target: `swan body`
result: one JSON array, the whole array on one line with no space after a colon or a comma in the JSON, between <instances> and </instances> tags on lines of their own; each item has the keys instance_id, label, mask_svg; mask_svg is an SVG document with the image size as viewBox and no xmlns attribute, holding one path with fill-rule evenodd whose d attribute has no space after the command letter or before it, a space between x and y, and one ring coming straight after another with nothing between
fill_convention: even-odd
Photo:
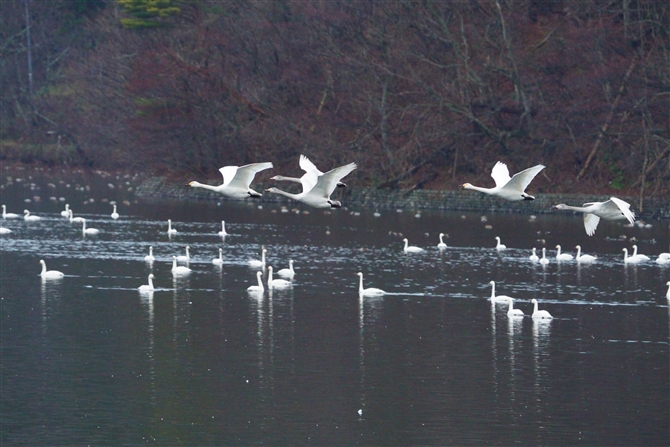
<instances>
[{"instance_id":1,"label":"swan body","mask_svg":"<svg viewBox=\"0 0 670 447\"><path fill-rule=\"evenodd\" d=\"M6 210L6 205L3 204L2 207L2 218L5 219L14 219L20 217L18 214L14 213L7 213Z\"/></svg>"},{"instance_id":2,"label":"swan body","mask_svg":"<svg viewBox=\"0 0 670 447\"><path fill-rule=\"evenodd\" d=\"M12 232L12 230L8 228L4 227L0 227L0 234L8 234Z\"/></svg>"},{"instance_id":3,"label":"swan body","mask_svg":"<svg viewBox=\"0 0 670 447\"><path fill-rule=\"evenodd\" d=\"M173 258L173 262L171 272L172 270L173 275L177 275L188 274L191 272L191 269L185 266L178 266L177 263L177 259L174 255Z\"/></svg>"},{"instance_id":4,"label":"swan body","mask_svg":"<svg viewBox=\"0 0 670 447\"><path fill-rule=\"evenodd\" d=\"M80 217L74 217L72 209L69 209L69 219L70 223L79 223L83 222L84 218Z\"/></svg>"},{"instance_id":5,"label":"swan body","mask_svg":"<svg viewBox=\"0 0 670 447\"><path fill-rule=\"evenodd\" d=\"M582 207L577 207L561 204L554 206L555 209L562 210L569 210L584 213L584 224L587 235L592 236L595 232L601 218L607 220L614 220L627 219L632 226L635 220L635 215L630 209L630 204L622 200L612 196L609 201L601 202L596 202L584 203Z\"/></svg>"},{"instance_id":6,"label":"swan body","mask_svg":"<svg viewBox=\"0 0 670 447\"><path fill-rule=\"evenodd\" d=\"M575 248L577 249L577 254L575 259L579 262L594 262L597 258L597 257L589 255L583 254L585 255L581 255L581 248L578 244Z\"/></svg>"},{"instance_id":7,"label":"swan body","mask_svg":"<svg viewBox=\"0 0 670 447\"><path fill-rule=\"evenodd\" d=\"M553 319L553 317L548 311L544 310L538 310L538 304L537 300L533 298L531 301L534 305L534 309L532 314L532 318L535 319Z\"/></svg>"},{"instance_id":8,"label":"swan body","mask_svg":"<svg viewBox=\"0 0 670 447\"><path fill-rule=\"evenodd\" d=\"M224 237L228 234L225 229L225 221L222 220L221 223L221 227L222 229L218 233L219 236Z\"/></svg>"},{"instance_id":9,"label":"swan body","mask_svg":"<svg viewBox=\"0 0 670 447\"><path fill-rule=\"evenodd\" d=\"M287 177L279 175L272 177L271 180L278 181L289 181L299 183L302 185L303 192L311 190L316 184L320 176L325 174L317 168L305 155L300 155L299 165L305 173L302 177L298 178L291 177ZM335 187L346 187L345 183L338 181Z\"/></svg>"},{"instance_id":10,"label":"swan body","mask_svg":"<svg viewBox=\"0 0 670 447\"><path fill-rule=\"evenodd\" d=\"M27 221L38 221L42 219L38 216L30 215L30 213L28 210L24 210L24 220Z\"/></svg>"},{"instance_id":11,"label":"swan body","mask_svg":"<svg viewBox=\"0 0 670 447\"><path fill-rule=\"evenodd\" d=\"M266 262L265 257L267 251L264 247L262 250L262 258L259 262L259 260L251 260L248 262L249 266L254 267L264 267Z\"/></svg>"},{"instance_id":12,"label":"swan body","mask_svg":"<svg viewBox=\"0 0 670 447\"><path fill-rule=\"evenodd\" d=\"M171 219L168 219L168 227L167 234L169 235L173 235L177 234L177 230L173 228L172 227L171 223Z\"/></svg>"},{"instance_id":13,"label":"swan body","mask_svg":"<svg viewBox=\"0 0 670 447\"><path fill-rule=\"evenodd\" d=\"M536 253L536 248L534 247L533 246L532 253L529 257L529 258L531 262L537 262L540 260Z\"/></svg>"},{"instance_id":14,"label":"swan body","mask_svg":"<svg viewBox=\"0 0 670 447\"><path fill-rule=\"evenodd\" d=\"M486 188L474 186L468 182L462 185L463 189L475 190L487 194L499 197L511 201L534 200L534 196L525 193L525 190L536 175L546 167L542 165L537 165L520 172L510 178L508 168L506 164L498 161L491 171L491 175L496 185L494 188Z\"/></svg>"},{"instance_id":15,"label":"swan body","mask_svg":"<svg viewBox=\"0 0 670 447\"><path fill-rule=\"evenodd\" d=\"M500 295L496 296L495 293L495 281L490 281L490 283L489 283L492 287L491 295L490 299L492 303L505 303L511 300L513 300L513 298L505 295Z\"/></svg>"},{"instance_id":16,"label":"swan body","mask_svg":"<svg viewBox=\"0 0 670 447\"><path fill-rule=\"evenodd\" d=\"M273 279L273 270L272 266L267 266L268 272L268 286L270 289L275 288L286 288L291 286L291 282L283 279Z\"/></svg>"},{"instance_id":17,"label":"swan body","mask_svg":"<svg viewBox=\"0 0 670 447\"><path fill-rule=\"evenodd\" d=\"M82 222L82 233L85 235L95 235L99 234L100 231L98 229L94 228L87 228L86 225L86 219L83 219Z\"/></svg>"},{"instance_id":18,"label":"swan body","mask_svg":"<svg viewBox=\"0 0 670 447\"><path fill-rule=\"evenodd\" d=\"M523 311L520 310L522 309L515 309L513 306L514 299L510 299L509 302L508 312L507 313L508 317L513 317L511 318L518 317L522 317L524 316Z\"/></svg>"},{"instance_id":19,"label":"swan body","mask_svg":"<svg viewBox=\"0 0 670 447\"><path fill-rule=\"evenodd\" d=\"M111 218L115 220L117 220L119 217L119 215L117 211L117 205L113 205L113 212L111 214Z\"/></svg>"},{"instance_id":20,"label":"swan body","mask_svg":"<svg viewBox=\"0 0 670 447\"><path fill-rule=\"evenodd\" d=\"M180 262L184 262L189 263L190 261L190 256L189 251L190 247L186 245L185 250L185 255L183 255L177 256L177 261Z\"/></svg>"},{"instance_id":21,"label":"swan body","mask_svg":"<svg viewBox=\"0 0 670 447\"><path fill-rule=\"evenodd\" d=\"M40 274L41 277L47 279L54 279L63 278L64 276L65 275L61 272L56 270L47 270L46 263L42 260L40 260L40 264L42 265L42 270Z\"/></svg>"},{"instance_id":22,"label":"swan body","mask_svg":"<svg viewBox=\"0 0 670 447\"><path fill-rule=\"evenodd\" d=\"M153 255L153 249L151 245L149 248L149 255L145 256L144 258L145 262L152 263L153 263L155 259Z\"/></svg>"},{"instance_id":23,"label":"swan body","mask_svg":"<svg viewBox=\"0 0 670 447\"><path fill-rule=\"evenodd\" d=\"M61 216L67 218L69 217L69 204L65 204L65 209L62 211L60 213Z\"/></svg>"},{"instance_id":24,"label":"swan body","mask_svg":"<svg viewBox=\"0 0 670 447\"><path fill-rule=\"evenodd\" d=\"M656 263L664 265L670 263L670 253L661 253L656 260Z\"/></svg>"},{"instance_id":25,"label":"swan body","mask_svg":"<svg viewBox=\"0 0 670 447\"><path fill-rule=\"evenodd\" d=\"M443 242L443 238L445 235L444 233L440 233L439 235L439 239L440 241L437 246L437 247L439 250L443 250L447 248L447 244Z\"/></svg>"},{"instance_id":26,"label":"swan body","mask_svg":"<svg viewBox=\"0 0 670 447\"><path fill-rule=\"evenodd\" d=\"M322 175L318 176L316 183L313 187L298 194L294 194L283 191L273 187L265 190L268 192L282 195L316 208L338 208L342 206L341 202L333 200L330 197L339 181L358 167L354 162L349 164L335 168Z\"/></svg>"},{"instance_id":27,"label":"swan body","mask_svg":"<svg viewBox=\"0 0 670 447\"><path fill-rule=\"evenodd\" d=\"M546 257L546 248L543 247L542 250L542 257L539 262L543 265L549 264L549 260Z\"/></svg>"},{"instance_id":28,"label":"swan body","mask_svg":"<svg viewBox=\"0 0 670 447\"><path fill-rule=\"evenodd\" d=\"M640 258L630 256L629 258L628 253L628 252L627 248L623 248L624 254L624 263L627 264L636 264L642 262L644 261Z\"/></svg>"},{"instance_id":29,"label":"swan body","mask_svg":"<svg viewBox=\"0 0 670 447\"><path fill-rule=\"evenodd\" d=\"M409 239L405 238L403 239L404 245L403 251L406 253L418 253L423 251L423 249L419 247L415 246L409 246L408 244L408 240Z\"/></svg>"},{"instance_id":30,"label":"swan body","mask_svg":"<svg viewBox=\"0 0 670 447\"><path fill-rule=\"evenodd\" d=\"M149 275L148 276L148 285L142 285L137 288L141 292L146 292L153 291L154 289L153 280L155 275L151 274Z\"/></svg>"},{"instance_id":31,"label":"swan body","mask_svg":"<svg viewBox=\"0 0 670 447\"><path fill-rule=\"evenodd\" d=\"M293 260L289 260L289 267L287 268L282 269L276 272L279 276L286 278L293 279L295 275L295 272L293 266Z\"/></svg>"},{"instance_id":32,"label":"swan body","mask_svg":"<svg viewBox=\"0 0 670 447\"><path fill-rule=\"evenodd\" d=\"M643 262L649 261L650 259L649 257L643 254L638 254L637 251L637 245L633 245L634 252L633 253L632 257L634 258L638 258Z\"/></svg>"},{"instance_id":33,"label":"swan body","mask_svg":"<svg viewBox=\"0 0 670 447\"><path fill-rule=\"evenodd\" d=\"M247 291L250 292L255 293L262 292L264 291L264 287L262 283L261 276L262 278L262 272L258 271L256 275L257 277L258 285L252 285L247 288Z\"/></svg>"},{"instance_id":34,"label":"swan body","mask_svg":"<svg viewBox=\"0 0 670 447\"><path fill-rule=\"evenodd\" d=\"M212 259L212 264L219 266L223 266L222 250L223 249L219 248L219 257L217 258Z\"/></svg>"},{"instance_id":35,"label":"swan body","mask_svg":"<svg viewBox=\"0 0 670 447\"><path fill-rule=\"evenodd\" d=\"M572 255L565 253L561 253L561 247L562 246L558 245L556 247L557 251L556 258L559 261L568 261L573 259L574 258Z\"/></svg>"},{"instance_id":36,"label":"swan body","mask_svg":"<svg viewBox=\"0 0 670 447\"><path fill-rule=\"evenodd\" d=\"M207 189L224 195L231 198L241 200L250 197L261 197L261 194L251 189L250 185L257 173L273 167L272 162L265 162L261 163L255 163L242 166L226 166L219 169L223 177L223 184L216 186L208 185L193 181L188 184L192 187Z\"/></svg>"},{"instance_id":37,"label":"swan body","mask_svg":"<svg viewBox=\"0 0 670 447\"><path fill-rule=\"evenodd\" d=\"M500 237L496 236L495 238L497 242L495 249L499 251L505 250L507 249L506 245L502 244L501 241Z\"/></svg>"},{"instance_id":38,"label":"swan body","mask_svg":"<svg viewBox=\"0 0 670 447\"><path fill-rule=\"evenodd\" d=\"M386 292L380 289L376 288L364 288L363 285L363 273L359 272L357 274L359 277L359 295L364 296L380 296L386 294Z\"/></svg>"}]
</instances>

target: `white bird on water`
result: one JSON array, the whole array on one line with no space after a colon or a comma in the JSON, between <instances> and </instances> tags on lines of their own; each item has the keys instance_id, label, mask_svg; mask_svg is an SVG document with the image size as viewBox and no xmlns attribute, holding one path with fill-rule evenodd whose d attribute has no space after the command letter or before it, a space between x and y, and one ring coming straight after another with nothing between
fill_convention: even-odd
<instances>
[{"instance_id":1,"label":"white bird on water","mask_svg":"<svg viewBox=\"0 0 670 447\"><path fill-rule=\"evenodd\" d=\"M507 249L506 245L502 244L501 241L500 237L496 236L495 238L497 242L495 249L499 251L505 250Z\"/></svg>"},{"instance_id":2,"label":"white bird on water","mask_svg":"<svg viewBox=\"0 0 670 447\"><path fill-rule=\"evenodd\" d=\"M287 268L282 269L276 272L279 276L286 278L293 279L295 275L295 272L293 266L293 260L289 260L289 267Z\"/></svg>"},{"instance_id":3,"label":"white bird on water","mask_svg":"<svg viewBox=\"0 0 670 447\"><path fill-rule=\"evenodd\" d=\"M508 168L506 164L498 161L491 171L491 175L496 185L494 188L486 188L475 186L469 183L462 184L463 189L475 190L487 194L499 197L511 201L534 200L534 196L525 193L525 190L536 175L546 167L542 165L537 165L520 172L510 177Z\"/></svg>"},{"instance_id":4,"label":"white bird on water","mask_svg":"<svg viewBox=\"0 0 670 447\"><path fill-rule=\"evenodd\" d=\"M2 218L5 219L14 219L20 217L18 214L14 213L7 213L6 210L6 205L3 204L2 207Z\"/></svg>"},{"instance_id":5,"label":"white bird on water","mask_svg":"<svg viewBox=\"0 0 670 447\"><path fill-rule=\"evenodd\" d=\"M568 261L573 259L574 258L572 255L565 253L561 253L561 247L562 246L558 245L556 247L557 251L556 258L559 261Z\"/></svg>"},{"instance_id":6,"label":"white bird on water","mask_svg":"<svg viewBox=\"0 0 670 447\"><path fill-rule=\"evenodd\" d=\"M670 300L670 281L666 282L666 284L668 287L669 285L668 290L666 294L666 298Z\"/></svg>"},{"instance_id":7,"label":"white bird on water","mask_svg":"<svg viewBox=\"0 0 670 447\"><path fill-rule=\"evenodd\" d=\"M584 213L584 224L587 235L592 236L595 232L601 218L607 220L616 220L627 219L632 225L635 220L635 215L630 209L630 204L622 200L612 196L608 201L602 202L596 202L584 203L582 207L578 207L561 204L554 206L555 209L562 210L569 210Z\"/></svg>"},{"instance_id":8,"label":"white bird on water","mask_svg":"<svg viewBox=\"0 0 670 447\"><path fill-rule=\"evenodd\" d=\"M633 245L634 253L633 251L632 257L634 258L638 258L643 262L649 261L651 259L646 255L637 253L637 245Z\"/></svg>"},{"instance_id":9,"label":"white bird on water","mask_svg":"<svg viewBox=\"0 0 670 447\"><path fill-rule=\"evenodd\" d=\"M317 168L305 155L300 155L299 165L305 173L302 177L298 178L291 177L287 177L279 175L272 177L271 180L278 181L289 181L299 183L302 185L303 192L311 190L316 184L320 176L325 174ZM338 187L346 187L346 184L338 181L336 185Z\"/></svg>"},{"instance_id":10,"label":"white bird on water","mask_svg":"<svg viewBox=\"0 0 670 447\"><path fill-rule=\"evenodd\" d=\"M439 235L439 239L440 241L437 246L437 247L439 250L443 250L447 248L447 244L443 242L443 238L445 235L444 233L440 233Z\"/></svg>"},{"instance_id":11,"label":"white bird on water","mask_svg":"<svg viewBox=\"0 0 670 447\"><path fill-rule=\"evenodd\" d=\"M185 255L181 255L177 256L177 261L180 262L185 262L188 264L190 261L190 255L189 251L190 247L186 245L185 250Z\"/></svg>"},{"instance_id":12,"label":"white bird on water","mask_svg":"<svg viewBox=\"0 0 670 447\"><path fill-rule=\"evenodd\" d=\"M222 237L224 237L229 234L226 232L225 225L225 221L222 220L221 223L221 231L218 232L218 235Z\"/></svg>"},{"instance_id":13,"label":"white bird on water","mask_svg":"<svg viewBox=\"0 0 670 447\"><path fill-rule=\"evenodd\" d=\"M661 253L656 260L656 264L657 263L662 265L670 263L670 253Z\"/></svg>"},{"instance_id":14,"label":"white bird on water","mask_svg":"<svg viewBox=\"0 0 670 447\"><path fill-rule=\"evenodd\" d=\"M524 315L523 311L519 309L515 309L513 306L514 299L510 299L509 302L508 312L507 313L508 317L523 317Z\"/></svg>"},{"instance_id":15,"label":"white bird on water","mask_svg":"<svg viewBox=\"0 0 670 447\"><path fill-rule=\"evenodd\" d=\"M38 221L42 219L38 216L32 215L30 215L30 212L28 210L24 210L24 220L27 221Z\"/></svg>"},{"instance_id":16,"label":"white bird on water","mask_svg":"<svg viewBox=\"0 0 670 447\"><path fill-rule=\"evenodd\" d=\"M60 213L61 216L67 218L69 217L69 204L65 204L65 209L62 211Z\"/></svg>"},{"instance_id":17,"label":"white bird on water","mask_svg":"<svg viewBox=\"0 0 670 447\"><path fill-rule=\"evenodd\" d=\"M533 298L531 301L534 305L534 309L532 314L532 318L535 319L553 319L553 317L548 311L544 310L538 310L538 304L537 300Z\"/></svg>"},{"instance_id":18,"label":"white bird on water","mask_svg":"<svg viewBox=\"0 0 670 447\"><path fill-rule=\"evenodd\" d=\"M151 245L149 248L149 255L145 256L144 258L145 262L152 263L153 263L155 259L153 255L153 249Z\"/></svg>"},{"instance_id":19,"label":"white bird on water","mask_svg":"<svg viewBox=\"0 0 670 447\"><path fill-rule=\"evenodd\" d=\"M504 295L500 295L496 296L495 293L495 281L490 281L489 283L492 287L491 295L490 299L492 303L505 303L514 298Z\"/></svg>"},{"instance_id":20,"label":"white bird on water","mask_svg":"<svg viewBox=\"0 0 670 447\"><path fill-rule=\"evenodd\" d=\"M627 248L623 248L624 254L624 263L627 264L636 264L644 261L640 258L634 257L629 257Z\"/></svg>"},{"instance_id":21,"label":"white bird on water","mask_svg":"<svg viewBox=\"0 0 670 447\"><path fill-rule=\"evenodd\" d=\"M207 189L224 195L231 198L240 200L249 197L261 197L261 194L251 189L250 185L257 173L273 167L272 162L265 162L261 163L255 163L242 166L226 166L219 169L223 177L223 184L215 186L208 185L193 181L188 184L192 187Z\"/></svg>"},{"instance_id":22,"label":"white bird on water","mask_svg":"<svg viewBox=\"0 0 670 447\"><path fill-rule=\"evenodd\" d=\"M256 293L263 292L264 290L264 285L263 287L261 276L262 278L262 272L258 271L256 275L257 277L258 285L252 285L247 288L247 291L251 293Z\"/></svg>"},{"instance_id":23,"label":"white bird on water","mask_svg":"<svg viewBox=\"0 0 670 447\"><path fill-rule=\"evenodd\" d=\"M380 289L376 288L364 288L363 285L363 273L361 272L356 273L359 277L359 295L364 296L379 296L384 295L387 293L386 292Z\"/></svg>"},{"instance_id":24,"label":"white bird on water","mask_svg":"<svg viewBox=\"0 0 670 447\"><path fill-rule=\"evenodd\" d=\"M259 260L251 260L248 262L249 266L254 267L264 267L266 262L265 256L267 251L267 249L263 248L262 251L262 258L259 262Z\"/></svg>"},{"instance_id":25,"label":"white bird on water","mask_svg":"<svg viewBox=\"0 0 670 447\"><path fill-rule=\"evenodd\" d=\"M95 235L99 234L100 231L98 229L94 228L87 228L86 225L86 219L83 219L82 222L82 234L87 235Z\"/></svg>"},{"instance_id":26,"label":"white bird on water","mask_svg":"<svg viewBox=\"0 0 670 447\"><path fill-rule=\"evenodd\" d=\"M318 177L316 183L313 187L298 194L294 194L283 191L273 187L266 189L267 192L283 195L297 201L316 208L338 208L342 206L341 202L331 199L330 197L340 180L357 168L356 163L351 163L346 165L336 168Z\"/></svg>"},{"instance_id":27,"label":"white bird on water","mask_svg":"<svg viewBox=\"0 0 670 447\"><path fill-rule=\"evenodd\" d=\"M115 203L113 206L113 211L111 214L111 218L115 220L116 220L119 218L119 214L117 211L117 206Z\"/></svg>"},{"instance_id":28,"label":"white bird on water","mask_svg":"<svg viewBox=\"0 0 670 447\"><path fill-rule=\"evenodd\" d=\"M70 223L79 223L83 222L84 218L80 217L74 217L73 212L73 211L70 207L69 212L69 219Z\"/></svg>"},{"instance_id":29,"label":"white bird on water","mask_svg":"<svg viewBox=\"0 0 670 447\"><path fill-rule=\"evenodd\" d=\"M542 249L542 257L539 262L543 265L549 264L549 260L546 257L546 249L544 246Z\"/></svg>"},{"instance_id":30,"label":"white bird on water","mask_svg":"<svg viewBox=\"0 0 670 447\"><path fill-rule=\"evenodd\" d=\"M594 262L597 258L597 257L590 255L586 255L588 254L581 255L581 247L582 246L578 245L575 248L577 249L577 253L576 258L577 262Z\"/></svg>"},{"instance_id":31,"label":"white bird on water","mask_svg":"<svg viewBox=\"0 0 670 447\"><path fill-rule=\"evenodd\" d=\"M531 262L538 262L539 260L539 258L536 253L536 249L534 246L532 249L532 253L529 258Z\"/></svg>"},{"instance_id":32,"label":"white bird on water","mask_svg":"<svg viewBox=\"0 0 670 447\"><path fill-rule=\"evenodd\" d=\"M47 270L46 264L45 264L44 260L40 260L40 264L42 265L42 270L40 274L41 277L45 279L56 279L64 277L64 275L62 272L55 270Z\"/></svg>"},{"instance_id":33,"label":"white bird on water","mask_svg":"<svg viewBox=\"0 0 670 447\"><path fill-rule=\"evenodd\" d=\"M168 222L168 227L167 234L169 235L173 235L177 234L177 230L173 228L172 229L171 219L168 219L167 224Z\"/></svg>"},{"instance_id":34,"label":"white bird on water","mask_svg":"<svg viewBox=\"0 0 670 447\"><path fill-rule=\"evenodd\" d=\"M11 229L4 227L0 227L0 234L9 234L13 231Z\"/></svg>"},{"instance_id":35,"label":"white bird on water","mask_svg":"<svg viewBox=\"0 0 670 447\"><path fill-rule=\"evenodd\" d=\"M148 275L148 284L139 286L138 289L141 292L147 292L154 291L154 287L153 282L154 276L155 275L152 274Z\"/></svg>"},{"instance_id":36,"label":"white bird on water","mask_svg":"<svg viewBox=\"0 0 670 447\"><path fill-rule=\"evenodd\" d=\"M405 238L403 239L404 245L403 251L406 253L418 253L423 251L423 249L417 246L409 246L408 244L408 240L409 239Z\"/></svg>"},{"instance_id":37,"label":"white bird on water","mask_svg":"<svg viewBox=\"0 0 670 447\"><path fill-rule=\"evenodd\" d=\"M173 262L171 272L172 270L173 275L177 275L188 274L191 272L191 269L185 266L178 266L177 263L177 259L174 255L173 258Z\"/></svg>"},{"instance_id":38,"label":"white bird on water","mask_svg":"<svg viewBox=\"0 0 670 447\"><path fill-rule=\"evenodd\" d=\"M219 248L219 257L217 258L213 258L211 262L212 262L212 264L219 266L223 266L222 250L223 249Z\"/></svg>"},{"instance_id":39,"label":"white bird on water","mask_svg":"<svg viewBox=\"0 0 670 447\"><path fill-rule=\"evenodd\" d=\"M272 289L273 288L286 288L291 286L291 282L283 279L274 279L273 276L273 270L272 266L268 266L267 268L268 272L268 288Z\"/></svg>"}]
</instances>

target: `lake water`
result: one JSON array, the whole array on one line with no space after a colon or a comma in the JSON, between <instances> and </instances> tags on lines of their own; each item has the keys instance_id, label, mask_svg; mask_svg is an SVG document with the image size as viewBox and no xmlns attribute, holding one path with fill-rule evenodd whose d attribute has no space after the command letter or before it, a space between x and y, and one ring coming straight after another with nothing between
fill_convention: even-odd
<instances>
[{"instance_id":1,"label":"lake water","mask_svg":"<svg viewBox=\"0 0 670 447\"><path fill-rule=\"evenodd\" d=\"M489 215L485 223L478 214L382 211L380 218L363 209L282 213L279 204L233 203L143 202L119 206L120 220L110 219L111 205L99 202L77 205L90 227L101 229L98 236L82 236L81 226L59 216L64 204L46 200L25 204L16 183L3 191L3 201L13 213L29 207L42 221L2 220L13 232L2 236L1 288L2 382L2 445L115 445L152 443L158 445L626 445L670 445L669 309L666 294L670 267L655 264L656 254L670 250L668 221L654 221L651 228L624 228L620 223L602 222L594 237L586 237L580 216ZM267 249L267 265L284 269L292 258L297 272L291 288L250 295L245 289L257 281L248 260L259 259L262 245ZM556 243L572 255L576 244L599 259L592 266L554 260ZM493 279L498 293L516 297L515 305L528 316L510 320L505 306L489 302ZM189 245L191 275L172 277L171 260ZM622 249L635 243L653 261L638 265L624 265ZM365 286L385 289L385 297L358 297L358 271L365 274ZM530 317L532 297L555 317L551 322L536 322ZM551 262L545 267L529 262L530 249L545 245ZM62 280L41 280L39 260L66 274ZM401 238L426 249L420 254L405 255ZM151 295L137 292L153 272L156 289ZM447 250L436 248L439 232L449 233ZM496 235L510 248L500 253L493 249ZM179 233L171 238L166 234L168 217ZM223 267L210 263L223 248ZM143 262L152 245L156 262ZM221 219L230 235L219 237Z\"/></svg>"}]
</instances>

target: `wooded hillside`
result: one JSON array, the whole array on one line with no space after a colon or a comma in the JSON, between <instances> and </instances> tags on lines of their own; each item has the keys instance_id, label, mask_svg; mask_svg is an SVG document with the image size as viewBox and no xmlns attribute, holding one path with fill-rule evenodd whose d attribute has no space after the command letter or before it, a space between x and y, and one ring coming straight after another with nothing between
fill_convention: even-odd
<instances>
[{"instance_id":1,"label":"wooded hillside","mask_svg":"<svg viewBox=\"0 0 670 447\"><path fill-rule=\"evenodd\" d=\"M541 162L548 167L529 189L533 192L596 192L650 196L670 193L670 3L659 1L327 1L241 1L107 0L38 1L6 0L1 7L1 156L5 159L86 165L106 169L137 168L182 177L218 180L217 169L224 165L273 160L277 174L298 174L298 155L304 152L323 170L353 161L360 166L351 176L355 184L385 187L451 189L466 181L491 187L490 170L498 159L507 162L512 173Z\"/></svg>"}]
</instances>

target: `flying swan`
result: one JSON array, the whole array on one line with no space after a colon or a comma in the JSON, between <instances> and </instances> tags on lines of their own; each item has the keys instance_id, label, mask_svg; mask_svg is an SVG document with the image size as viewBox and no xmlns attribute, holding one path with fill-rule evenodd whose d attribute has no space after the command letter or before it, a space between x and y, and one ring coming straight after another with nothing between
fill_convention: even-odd
<instances>
[{"instance_id":1,"label":"flying swan","mask_svg":"<svg viewBox=\"0 0 670 447\"><path fill-rule=\"evenodd\" d=\"M534 196L525 193L525 190L533 179L546 166L542 165L537 165L520 172L510 178L508 168L506 164L498 161L491 171L491 175L496 185L494 188L486 188L474 186L468 182L462 185L463 189L475 190L484 193L512 201L530 200L534 200Z\"/></svg>"},{"instance_id":2,"label":"flying swan","mask_svg":"<svg viewBox=\"0 0 670 447\"><path fill-rule=\"evenodd\" d=\"M555 209L562 210L569 210L584 213L584 226L588 236L592 236L595 232L601 218L607 220L616 220L627 219L632 225L635 220L635 215L630 209L630 204L622 200L612 196L609 201L601 202L596 202L584 203L582 207L578 207L561 204L554 206Z\"/></svg>"},{"instance_id":3,"label":"flying swan","mask_svg":"<svg viewBox=\"0 0 670 447\"><path fill-rule=\"evenodd\" d=\"M302 177L298 178L291 177L287 177L279 175L272 177L271 180L278 181L289 181L302 184L303 192L311 190L316 184L319 177L325 174L317 168L305 155L300 155L299 165L305 173ZM338 181L336 185L338 187L346 187L346 184Z\"/></svg>"},{"instance_id":4,"label":"flying swan","mask_svg":"<svg viewBox=\"0 0 670 447\"><path fill-rule=\"evenodd\" d=\"M219 169L223 177L223 184L216 186L202 184L196 181L192 181L188 184L193 187L208 189L234 199L244 199L248 197L261 197L261 194L251 189L250 185L254 178L256 173L273 167L272 162L265 162L261 163L254 163L239 167L235 166L226 166Z\"/></svg>"}]
</instances>

